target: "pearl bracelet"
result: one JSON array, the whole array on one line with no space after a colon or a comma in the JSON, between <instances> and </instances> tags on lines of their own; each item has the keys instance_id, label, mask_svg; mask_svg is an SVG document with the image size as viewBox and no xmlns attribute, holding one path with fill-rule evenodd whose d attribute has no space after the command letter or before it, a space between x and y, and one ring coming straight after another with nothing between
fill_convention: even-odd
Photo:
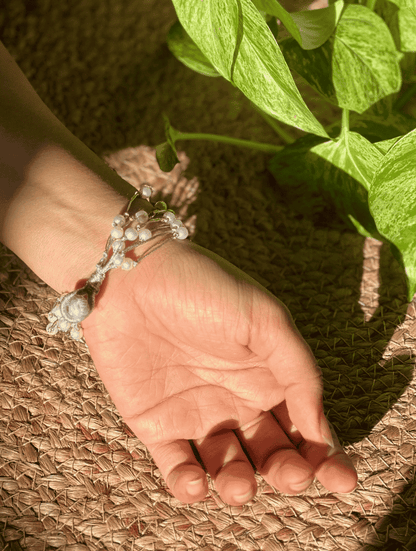
<instances>
[{"instance_id":1,"label":"pearl bracelet","mask_svg":"<svg viewBox=\"0 0 416 551\"><path fill-rule=\"evenodd\" d=\"M108 271L120 267L124 270L128 271L137 266L141 260L168 241L174 239L186 239L188 235L188 230L176 216L172 209L167 209L166 202L158 201L150 215L144 210L140 210L133 215L129 211L130 207L134 200L139 194L151 204L150 200L153 190L152 186L143 183L140 190L133 195L124 214L115 216L112 224L113 228L107 241L106 247L101 259L96 266L96 270L90 277L83 288L60 296L56 301L48 316L49 323L45 329L51 336L59 332L70 332L70 336L75 340L84 343L88 349L88 346L83 339L83 331L79 324L90 314L94 308L96 294L98 293ZM135 261L129 258L125 258L125 253L137 247L162 235L168 236L168 238ZM150 230L145 225L158 223L157 227ZM108 252L111 247L114 252L108 261ZM126 248L126 241L133 242L130 246ZM133 227L129 226L133 221Z\"/></svg>"}]
</instances>

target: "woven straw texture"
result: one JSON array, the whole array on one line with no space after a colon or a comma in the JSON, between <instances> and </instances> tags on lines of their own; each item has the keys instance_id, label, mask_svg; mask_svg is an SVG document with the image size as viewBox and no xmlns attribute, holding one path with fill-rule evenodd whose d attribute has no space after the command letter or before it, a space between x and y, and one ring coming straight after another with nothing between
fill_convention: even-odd
<instances>
[{"instance_id":1,"label":"woven straw texture","mask_svg":"<svg viewBox=\"0 0 416 551\"><path fill-rule=\"evenodd\" d=\"M360 475L357 489L349 495L330 493L317 481L303 494L296 496L281 495L255 472L259 492L249 504L235 508L222 502L209 479L209 493L204 501L186 506L171 495L148 451L124 423L107 392L85 347L60 334L52 337L46 333L47 313L58 296L5 246L0 246L0 549L87 551L92 550L310 551L416 549L415 473L416 419L416 384L413 357L416 353L416 302L407 305L404 277L387 246L349 231L329 208L315 217L299 215L266 171L267 156L228 146L191 142L178 148L181 163L169 174L160 171L153 146L164 141L160 110L169 107L173 124L184 131L201 131L276 143L276 134L243 104L228 117L228 107L235 91L219 79L208 79L182 68L161 45L175 14L169 2L119 2L77 1L70 9L44 1L34 2L9 1L0 21L0 36L45 102L70 129L134 187L148 181L157 191L156 200L163 199L180 215L195 242L220 254L263 284L288 306L302 335L310 345L324 374L324 408ZM319 100L311 96L309 106L317 108ZM146 54L137 66L137 51ZM157 3L157 17L149 17ZM88 42L87 54L78 51ZM151 114L144 106L154 105Z\"/></svg>"}]
</instances>

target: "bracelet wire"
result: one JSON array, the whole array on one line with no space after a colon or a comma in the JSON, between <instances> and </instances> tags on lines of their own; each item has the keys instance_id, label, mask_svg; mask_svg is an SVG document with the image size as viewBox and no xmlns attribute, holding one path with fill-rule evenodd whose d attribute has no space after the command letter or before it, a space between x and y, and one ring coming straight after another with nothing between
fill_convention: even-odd
<instances>
[{"instance_id":1,"label":"bracelet wire","mask_svg":"<svg viewBox=\"0 0 416 551\"><path fill-rule=\"evenodd\" d=\"M60 331L69 333L72 339L81 342L89 349L83 337L83 333L80 323L91 314L95 305L95 297L98 293L108 271L120 267L124 270L129 270L138 265L142 260L169 241L176 239L185 239L188 235L188 230L176 216L172 209L167 209L166 202L158 201L154 206L149 199L153 192L152 185L142 184L140 191L136 191L130 200L124 214L116 216L113 221L113 229L107 241L105 250L93 273L82 288L59 296L48 315L49 323L45 329L49 334L54 335ZM153 240L165 235L167 238L151 248L134 262L131 258L125 258L125 253ZM153 206L153 210L149 213L143 209L134 213L130 211L132 204L139 194ZM132 222L137 223L136 229L129 227ZM133 241L131 245L126 248L125 241ZM109 260L108 253L111 247L113 252ZM152 225L152 230L146 226Z\"/></svg>"}]
</instances>

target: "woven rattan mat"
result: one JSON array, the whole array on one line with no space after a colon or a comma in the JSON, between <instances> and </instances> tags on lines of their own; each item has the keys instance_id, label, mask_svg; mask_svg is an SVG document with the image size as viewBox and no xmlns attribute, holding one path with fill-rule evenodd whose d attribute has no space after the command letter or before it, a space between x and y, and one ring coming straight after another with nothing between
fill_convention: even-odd
<instances>
[{"instance_id":1,"label":"woven rattan mat","mask_svg":"<svg viewBox=\"0 0 416 551\"><path fill-rule=\"evenodd\" d=\"M209 493L204 501L189 506L171 496L148 451L123 422L100 379L85 347L65 337L46 334L47 314L57 295L5 246L0 249L0 548L36 550L57 549L76 551L103 549L190 550L299 550L416 549L414 479L416 432L416 402L412 355L415 345L416 320L413 303L407 308L404 282L387 248L376 241L348 232L320 229L262 197L267 190L245 188L225 205L218 203L199 205L198 182L181 176L190 159L180 152L181 164L168 174L159 171L154 149L144 146L121 151L104 159L133 186L148 181L183 218L194 239L197 227L204 242L206 210L210 213L212 226L221 226L221 220L245 217L245 228L230 230L228 247L236 248L241 267L259 266L251 274L284 300L323 370L325 381L324 406L359 474L358 488L351 494L331 494L317 481L301 496L282 495L256 474L258 493L247 505L235 508L222 502L209 479ZM263 226L262 235L254 229L256 221ZM216 253L222 248L213 242Z\"/></svg>"}]
</instances>

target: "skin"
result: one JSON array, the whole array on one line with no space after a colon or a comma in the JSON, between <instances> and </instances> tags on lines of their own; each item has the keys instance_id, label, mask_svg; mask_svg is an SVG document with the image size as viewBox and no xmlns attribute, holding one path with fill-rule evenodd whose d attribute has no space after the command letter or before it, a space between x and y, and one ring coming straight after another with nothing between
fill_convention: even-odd
<instances>
[{"instance_id":1,"label":"skin","mask_svg":"<svg viewBox=\"0 0 416 551\"><path fill-rule=\"evenodd\" d=\"M206 472L225 503L237 505L247 502L257 492L254 467L275 490L292 494L300 492L292 484L317 478L330 492L351 492L356 486L357 474L333 432L335 447L329 448L321 434L321 420L329 438L332 434L323 414L321 373L312 354L282 302L246 274L222 258L188 240L165 244L131 271L110 270L102 287L93 312L82 324L85 338L99 375L127 425L147 447L173 495L186 504L204 500L208 490ZM59 293L72 291L81 274L91 274L104 249L112 218L124 209L131 192L125 182L77 138L49 111L0 41L0 73L3 78L0 93L0 241L27 264L44 281ZM188 481L198 477L203 484L190 492ZM189 441L195 444L204 466L196 459ZM251 492L241 502L235 498L247 489Z\"/></svg>"},{"instance_id":2,"label":"skin","mask_svg":"<svg viewBox=\"0 0 416 551\"><path fill-rule=\"evenodd\" d=\"M255 473L248 456L263 479L278 491L287 494L298 494L301 490L293 485L305 482L308 487L315 477L331 492L349 493L357 486L357 475L352 462L342 449L333 430L334 448L329 447L322 439L320 425L323 414L321 373L310 349L295 326L288 309L274 296L249 276L216 254L187 240L168 242L130 271L110 270L97 298L95 310L82 324L85 339L98 372L120 414L134 434L146 445L172 494L183 503L193 503L203 500L208 493L207 472L211 476L216 490L224 502L234 506L246 503L257 493ZM196 458L189 441L193 442L203 462L203 468ZM126 255L136 259L143 252L137 249ZM202 484L191 487L188 482L198 478ZM235 497L248 491L248 495L240 501Z\"/></svg>"}]
</instances>

